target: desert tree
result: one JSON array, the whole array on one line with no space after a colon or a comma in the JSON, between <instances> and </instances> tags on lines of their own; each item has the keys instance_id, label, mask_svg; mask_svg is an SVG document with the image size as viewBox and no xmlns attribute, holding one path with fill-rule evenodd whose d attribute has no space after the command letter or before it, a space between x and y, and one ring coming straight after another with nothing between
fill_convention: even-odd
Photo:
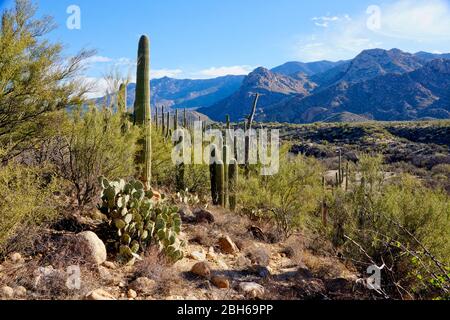
<instances>
[{"instance_id":1,"label":"desert tree","mask_svg":"<svg viewBox=\"0 0 450 320\"><path fill-rule=\"evenodd\" d=\"M1 160L6 161L37 143L47 130L51 130L52 126L59 111L71 106L82 104L89 87L80 75L86 64L86 59L94 55L93 51L82 50L74 56L68 57L63 56L63 46L59 43L52 43L44 37L54 29L55 25L51 17L35 18L36 8L29 0L16 0L13 8L4 11L1 18L0 36L0 146L5 150Z\"/></svg>"}]
</instances>

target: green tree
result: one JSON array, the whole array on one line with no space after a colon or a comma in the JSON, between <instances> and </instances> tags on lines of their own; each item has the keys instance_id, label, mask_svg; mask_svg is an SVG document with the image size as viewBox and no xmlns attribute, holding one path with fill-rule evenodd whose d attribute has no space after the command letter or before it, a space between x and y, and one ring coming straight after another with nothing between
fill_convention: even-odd
<instances>
[{"instance_id":1,"label":"green tree","mask_svg":"<svg viewBox=\"0 0 450 320\"><path fill-rule=\"evenodd\" d=\"M55 111L63 109L69 106L82 103L84 94L90 89L78 76L83 68L83 61L92 55L93 51L82 51L74 57L67 58L62 55L62 45L58 43L52 44L43 37L55 27L51 17L46 17L39 19L34 18L36 7L27 0L17 0L13 9L4 11L1 18L0 36L0 145L5 151L1 160L8 160L36 142L54 122Z\"/></svg>"}]
</instances>

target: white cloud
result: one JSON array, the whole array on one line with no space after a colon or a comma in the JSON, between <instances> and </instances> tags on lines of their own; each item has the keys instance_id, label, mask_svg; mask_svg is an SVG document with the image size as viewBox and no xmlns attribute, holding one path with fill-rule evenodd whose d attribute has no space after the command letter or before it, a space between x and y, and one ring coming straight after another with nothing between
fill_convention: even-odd
<instances>
[{"instance_id":1,"label":"white cloud","mask_svg":"<svg viewBox=\"0 0 450 320\"><path fill-rule=\"evenodd\" d=\"M231 66L213 67L195 72L193 74L194 77L207 78L211 78L229 75L246 75L250 73L254 68L252 66L246 65L239 65L235 66Z\"/></svg>"},{"instance_id":2,"label":"white cloud","mask_svg":"<svg viewBox=\"0 0 450 320\"><path fill-rule=\"evenodd\" d=\"M334 22L345 21L350 21L351 19L349 15L347 14L346 14L342 16L330 16L330 15L319 17L314 17L311 19L314 23L315 25L320 27L327 28L329 27L330 23Z\"/></svg>"},{"instance_id":3,"label":"white cloud","mask_svg":"<svg viewBox=\"0 0 450 320\"><path fill-rule=\"evenodd\" d=\"M380 29L376 31L384 36L422 41L433 41L441 39L450 39L450 6L448 1L442 0L401 0L391 4L381 7Z\"/></svg>"},{"instance_id":4,"label":"white cloud","mask_svg":"<svg viewBox=\"0 0 450 320\"><path fill-rule=\"evenodd\" d=\"M105 96L106 93L108 89L108 84L106 80L102 78L88 77L83 77L81 80L91 88L89 92L86 94L86 98L91 99L97 98Z\"/></svg>"},{"instance_id":5,"label":"white cloud","mask_svg":"<svg viewBox=\"0 0 450 320\"><path fill-rule=\"evenodd\" d=\"M450 48L449 42L450 38L450 0L395 0L379 6L371 6L360 12L353 13L351 18L349 14L337 15L327 15L320 17L313 17L310 21L319 27L313 35L300 35L294 40L293 53L295 58L304 61L313 61L325 59L330 60L350 59L365 49L378 48L390 49L395 47L409 52L424 51L434 52L432 51L449 52Z\"/></svg>"},{"instance_id":6,"label":"white cloud","mask_svg":"<svg viewBox=\"0 0 450 320\"><path fill-rule=\"evenodd\" d=\"M113 59L108 57L97 55L91 57L86 60L86 63L90 64L101 63L108 63L113 61Z\"/></svg>"}]
</instances>

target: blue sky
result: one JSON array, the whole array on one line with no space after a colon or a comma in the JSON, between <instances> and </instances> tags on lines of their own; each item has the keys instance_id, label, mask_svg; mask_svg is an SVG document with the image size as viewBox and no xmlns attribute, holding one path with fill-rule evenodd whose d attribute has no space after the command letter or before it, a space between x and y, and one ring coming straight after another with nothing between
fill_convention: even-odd
<instances>
[{"instance_id":1,"label":"blue sky","mask_svg":"<svg viewBox=\"0 0 450 320\"><path fill-rule=\"evenodd\" d=\"M98 55L91 61L88 77L101 77L105 71L115 66L124 70L133 68L139 36L144 33L151 37L152 77L170 76L180 78L208 78L228 74L244 74L259 66L273 67L290 60L311 61L326 59L331 60L350 59L364 49L379 47L387 49L395 47L411 52L423 50L433 52L450 52L450 0L348 0L344 1L322 0L307 1L301 0L133 0L126 1L111 0L38 0L39 14L48 14L53 16L60 27L49 36L53 40L62 41L66 46L66 53L70 54L84 47L98 49ZM80 9L81 30L70 30L66 27L67 9L71 5L77 5ZM13 0L1 1L6 6Z\"/></svg>"}]
</instances>

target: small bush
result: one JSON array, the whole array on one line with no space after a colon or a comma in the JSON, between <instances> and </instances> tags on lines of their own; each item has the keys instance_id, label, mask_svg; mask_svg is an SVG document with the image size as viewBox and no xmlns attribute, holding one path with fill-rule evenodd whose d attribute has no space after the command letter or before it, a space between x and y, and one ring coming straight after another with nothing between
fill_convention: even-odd
<instances>
[{"instance_id":1,"label":"small bush","mask_svg":"<svg viewBox=\"0 0 450 320\"><path fill-rule=\"evenodd\" d=\"M384 288L390 293L410 298L430 294L437 290L442 292L450 288L450 279L447 274L450 261L450 200L444 192L425 188L420 181L410 176L404 175L389 183L383 179L383 168L380 157L370 157L366 156L361 159L359 170L363 179L347 193L336 189L328 203L331 222L330 236L334 244L342 249L345 256L355 261L360 261L363 269L370 265L386 266L384 270L391 276L386 278Z\"/></svg>"},{"instance_id":2,"label":"small bush","mask_svg":"<svg viewBox=\"0 0 450 320\"><path fill-rule=\"evenodd\" d=\"M109 178L113 178L133 176L135 171L134 159L137 149L136 142L139 136L139 130L132 126L128 126L124 131L124 120L122 114L113 114L107 109L100 110L91 106L85 113L78 109L67 115L63 125L59 127L57 135L53 141L53 146L54 153L50 159L55 166L56 171L59 176L71 183L74 190L79 207L83 207L95 200L99 190L97 181L98 177L103 175Z\"/></svg>"},{"instance_id":3,"label":"small bush","mask_svg":"<svg viewBox=\"0 0 450 320\"><path fill-rule=\"evenodd\" d=\"M8 241L21 228L38 225L49 222L58 215L58 208L61 204L61 200L55 195L62 191L62 182L53 176L46 174L42 168L28 167L14 164L10 164L0 169L0 254L8 250L7 245ZM15 248L19 247L16 242Z\"/></svg>"},{"instance_id":4,"label":"small bush","mask_svg":"<svg viewBox=\"0 0 450 320\"><path fill-rule=\"evenodd\" d=\"M321 175L322 169L319 163L314 159L301 156L290 157L285 150L280 155L280 169L277 175L265 177L254 175L244 181L241 178L239 188L239 194L238 198L243 211L251 214L262 219L270 219L275 222L278 232L284 236L288 237L302 226L308 219L310 215L316 213L319 209L320 201L322 196Z\"/></svg>"}]
</instances>

